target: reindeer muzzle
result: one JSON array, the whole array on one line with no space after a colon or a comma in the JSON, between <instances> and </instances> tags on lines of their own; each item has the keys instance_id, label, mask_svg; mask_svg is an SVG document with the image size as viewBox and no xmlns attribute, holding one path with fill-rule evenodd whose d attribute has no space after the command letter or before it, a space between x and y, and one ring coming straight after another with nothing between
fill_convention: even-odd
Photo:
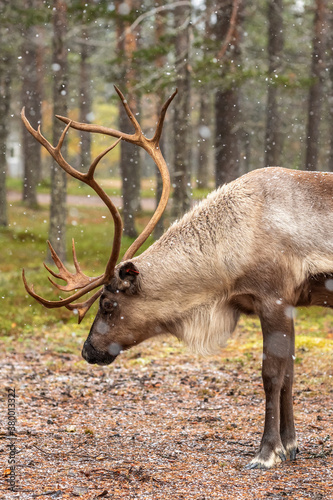
<instances>
[{"instance_id":1,"label":"reindeer muzzle","mask_svg":"<svg viewBox=\"0 0 333 500\"><path fill-rule=\"evenodd\" d=\"M93 364L104 365L108 365L112 363L117 356L118 355L113 355L108 352L101 352L95 349L89 341L85 341L82 350L82 356L88 363Z\"/></svg>"}]
</instances>

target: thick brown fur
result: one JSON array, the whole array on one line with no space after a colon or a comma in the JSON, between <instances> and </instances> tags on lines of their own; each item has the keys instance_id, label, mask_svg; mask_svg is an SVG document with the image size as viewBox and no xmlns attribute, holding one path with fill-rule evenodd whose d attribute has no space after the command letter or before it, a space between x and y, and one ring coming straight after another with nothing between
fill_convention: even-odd
<instances>
[{"instance_id":1,"label":"thick brown fur","mask_svg":"<svg viewBox=\"0 0 333 500\"><path fill-rule=\"evenodd\" d=\"M170 333L187 343L191 348L202 353L213 352L229 338L236 326L240 313L257 314L261 321L264 339L263 364L263 377L266 400L265 430L259 450L248 468L269 468L287 457L295 459L297 448L292 411L292 391L294 344L293 307L317 305L333 307L333 202L333 174L328 173L296 171L275 167L251 172L213 192L180 220L174 223L163 236L141 255L117 266L114 280L104 289L99 310L83 350L83 355L88 362L104 364L112 362L119 352L155 335ZM126 267L130 264L136 272L126 274Z\"/></svg>"}]
</instances>

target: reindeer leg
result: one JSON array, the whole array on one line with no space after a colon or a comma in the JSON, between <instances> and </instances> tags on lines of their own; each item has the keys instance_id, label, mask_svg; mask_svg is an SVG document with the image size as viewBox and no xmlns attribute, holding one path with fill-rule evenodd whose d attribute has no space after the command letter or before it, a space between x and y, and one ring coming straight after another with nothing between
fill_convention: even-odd
<instances>
[{"instance_id":1,"label":"reindeer leg","mask_svg":"<svg viewBox=\"0 0 333 500\"><path fill-rule=\"evenodd\" d=\"M284 404L281 421L283 433L283 438L288 446L295 446L293 440L294 432L293 421L290 429L292 415L291 410L291 387L292 381L286 382L287 376L290 371L289 358L292 358L293 352L292 347L294 334L293 321L286 316L284 308L280 307L268 313L260 314L263 336L263 355L262 374L266 400L265 419L264 431L259 449L252 461L245 468L250 469L268 469L286 459L286 450L280 435L280 400Z\"/></svg>"},{"instance_id":2,"label":"reindeer leg","mask_svg":"<svg viewBox=\"0 0 333 500\"><path fill-rule=\"evenodd\" d=\"M296 453L298 452L295 429L293 411L293 404L292 391L294 371L295 336L293 326L292 324L290 339L289 352L285 374L280 396L280 434L282 443L286 451L287 458L294 460L296 459Z\"/></svg>"}]
</instances>

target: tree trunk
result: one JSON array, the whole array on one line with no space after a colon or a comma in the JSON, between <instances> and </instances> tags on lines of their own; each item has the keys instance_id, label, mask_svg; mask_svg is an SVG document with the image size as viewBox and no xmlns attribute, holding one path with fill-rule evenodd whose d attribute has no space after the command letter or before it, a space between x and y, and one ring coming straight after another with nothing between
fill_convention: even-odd
<instances>
[{"instance_id":1,"label":"tree trunk","mask_svg":"<svg viewBox=\"0 0 333 500\"><path fill-rule=\"evenodd\" d=\"M123 210L124 235L134 238L137 234L135 227L135 215L140 207L140 158L139 149L126 141L121 141L120 169L122 180ZM122 68L121 87L125 86L125 96L135 116L139 111L137 101L134 97L133 92L133 86L136 79L136 75L133 66L133 54L137 47L137 33L128 30L130 23L122 18L122 13L129 14L136 6L134 0L127 0L123 3L117 2L117 10L118 14L117 23L117 36L118 40L117 47L118 54L122 59ZM120 130L129 133L133 133L133 129L123 107L122 102L119 105L119 120Z\"/></svg>"},{"instance_id":2,"label":"tree trunk","mask_svg":"<svg viewBox=\"0 0 333 500\"><path fill-rule=\"evenodd\" d=\"M80 65L80 82L79 105L80 111L79 116L79 120L84 123L90 123L90 116L92 108L91 83L91 66L89 61L90 51L88 44L84 42L89 40L89 28L85 25L82 30L81 36L83 40L81 44ZM81 133L80 136L81 145L80 152L80 170L83 172L87 172L91 162L91 133Z\"/></svg>"},{"instance_id":3,"label":"tree trunk","mask_svg":"<svg viewBox=\"0 0 333 500\"><path fill-rule=\"evenodd\" d=\"M22 105L25 106L25 113L27 118L35 129L41 124L42 90L42 58L41 33L37 26L30 26L24 29L24 38L22 46ZM23 151L24 173L23 191L22 196L24 202L31 208L38 207L37 194L37 186L40 178L41 166L41 145L36 141L22 123L22 141ZM30 0L25 3L26 8L32 8L32 3Z\"/></svg>"},{"instance_id":4,"label":"tree trunk","mask_svg":"<svg viewBox=\"0 0 333 500\"><path fill-rule=\"evenodd\" d=\"M198 165L196 183L198 188L207 188L209 179L209 152L211 145L211 135L209 126L210 122L211 114L210 97L207 93L206 89L202 89L200 93L200 99L199 120L198 129L199 135L198 144L199 148L198 155Z\"/></svg>"},{"instance_id":5,"label":"tree trunk","mask_svg":"<svg viewBox=\"0 0 333 500\"><path fill-rule=\"evenodd\" d=\"M328 39L327 42L328 66L330 85L330 89L328 98L329 106L329 113L330 121L329 125L330 137L330 145L328 163L328 170L333 172L333 7L329 11Z\"/></svg>"},{"instance_id":6,"label":"tree trunk","mask_svg":"<svg viewBox=\"0 0 333 500\"><path fill-rule=\"evenodd\" d=\"M155 26L155 39L157 47L160 42L161 37L165 34L165 28L166 16L164 11L156 15ZM162 194L163 186L161 175L158 168L156 166L155 170L156 174L156 194L155 192L156 208L157 208ZM164 222L165 214L163 213L161 217L157 223L154 229L154 238L159 239L162 235L164 231ZM161 108L164 103L165 99L165 92L163 88L158 90L158 95L156 107L156 116L160 116L159 115ZM165 63L165 56L158 56L155 63L157 67L161 70ZM164 148L164 139L165 129L159 141L159 146L163 154ZM164 3L163 0L157 0L156 5L157 7L161 7Z\"/></svg>"},{"instance_id":7,"label":"tree trunk","mask_svg":"<svg viewBox=\"0 0 333 500\"><path fill-rule=\"evenodd\" d=\"M216 188L237 178L239 174L239 159L238 136L238 114L239 98L237 89L230 89L223 91L217 91L215 99L215 106L216 114L215 121L216 129L215 152L215 160Z\"/></svg>"},{"instance_id":8,"label":"tree trunk","mask_svg":"<svg viewBox=\"0 0 333 500\"><path fill-rule=\"evenodd\" d=\"M321 116L323 93L323 84L325 67L324 63L325 47L326 25L326 0L316 0L316 7L314 21L314 32L311 71L311 78L313 81L309 91L308 108L308 116L306 142L306 149L305 170L317 170L318 164Z\"/></svg>"},{"instance_id":9,"label":"tree trunk","mask_svg":"<svg viewBox=\"0 0 333 500\"><path fill-rule=\"evenodd\" d=\"M207 93L207 89L203 86L200 90L199 94L200 98L199 121L198 126L198 145L199 149L198 154L198 163L196 181L197 188L207 188L209 179L209 170L210 156L212 137L210 126L212 119L211 98ZM211 20L213 11L214 4L213 0L205 0L205 31L204 35L208 43L211 40L213 33Z\"/></svg>"},{"instance_id":10,"label":"tree trunk","mask_svg":"<svg viewBox=\"0 0 333 500\"><path fill-rule=\"evenodd\" d=\"M172 218L175 219L179 218L190 208L190 201L189 188L191 171L190 168L190 74L189 70L190 40L189 34L191 15L191 10L190 6L179 6L174 8L175 21L175 25L177 32L175 43L176 51L176 71L177 75L176 86L178 90L177 102L174 111L174 148L173 195Z\"/></svg>"},{"instance_id":11,"label":"tree trunk","mask_svg":"<svg viewBox=\"0 0 333 500\"><path fill-rule=\"evenodd\" d=\"M279 166L282 147L282 140L280 126L281 121L278 106L278 101L279 89L276 82L276 78L282 69L283 41L283 0L268 0L268 47L269 63L268 78L269 76L266 116L265 156L265 166Z\"/></svg>"},{"instance_id":12,"label":"tree trunk","mask_svg":"<svg viewBox=\"0 0 333 500\"><path fill-rule=\"evenodd\" d=\"M10 108L11 88L11 55L3 53L0 63L0 226L8 226L6 194L6 175L7 171L6 152L6 144L9 131L9 125L8 121ZM0 28L0 43L2 39L2 33Z\"/></svg>"},{"instance_id":13,"label":"tree trunk","mask_svg":"<svg viewBox=\"0 0 333 500\"><path fill-rule=\"evenodd\" d=\"M239 99L239 89L236 74L231 83L227 85L225 81L226 71L228 71L228 77L236 73L237 63L239 61L240 51L239 45L240 41L240 32L239 0L220 0L217 4L216 38L219 43L220 49L218 56L221 67L221 84L222 90L217 90L215 98L215 165L216 185L217 187L238 177L239 173L239 160L238 131L240 118Z\"/></svg>"},{"instance_id":14,"label":"tree trunk","mask_svg":"<svg viewBox=\"0 0 333 500\"><path fill-rule=\"evenodd\" d=\"M0 226L8 226L6 191L7 161L7 152L6 148L9 131L9 122L11 95L11 86L13 78L14 61L12 47L5 42L8 40L8 34L5 23L0 24L0 44L1 48L0 69ZM2 19L5 10L8 5L7 1L0 0L0 14Z\"/></svg>"},{"instance_id":15,"label":"tree trunk","mask_svg":"<svg viewBox=\"0 0 333 500\"><path fill-rule=\"evenodd\" d=\"M67 115L67 50L65 39L67 31L66 4L63 0L54 0L53 7L53 57L52 66L54 71L53 80L53 91L54 115L58 114L65 116ZM49 238L52 245L58 254L61 260L65 260L66 256L66 174L60 166L54 161L51 170L51 198ZM57 144L63 129L63 123L54 117L53 126L53 143ZM66 145L62 145L62 155L66 158Z\"/></svg>"}]
</instances>

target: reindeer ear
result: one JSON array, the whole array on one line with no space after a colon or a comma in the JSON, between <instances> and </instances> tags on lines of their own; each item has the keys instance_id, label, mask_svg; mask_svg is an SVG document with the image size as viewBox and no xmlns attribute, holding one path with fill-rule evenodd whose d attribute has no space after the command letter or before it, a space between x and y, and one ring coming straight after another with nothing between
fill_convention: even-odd
<instances>
[{"instance_id":1,"label":"reindeer ear","mask_svg":"<svg viewBox=\"0 0 333 500\"><path fill-rule=\"evenodd\" d=\"M136 283L139 272L135 265L131 262L126 262L119 270L119 274L120 282L118 285L119 289L124 291L128 290L129 292L133 294L137 292L137 288Z\"/></svg>"},{"instance_id":2,"label":"reindeer ear","mask_svg":"<svg viewBox=\"0 0 333 500\"><path fill-rule=\"evenodd\" d=\"M120 269L119 272L119 276L122 280L127 279L131 280L129 281L134 281L137 277L139 274L139 272L135 265L131 262L127 262L129 263L125 263Z\"/></svg>"}]
</instances>

